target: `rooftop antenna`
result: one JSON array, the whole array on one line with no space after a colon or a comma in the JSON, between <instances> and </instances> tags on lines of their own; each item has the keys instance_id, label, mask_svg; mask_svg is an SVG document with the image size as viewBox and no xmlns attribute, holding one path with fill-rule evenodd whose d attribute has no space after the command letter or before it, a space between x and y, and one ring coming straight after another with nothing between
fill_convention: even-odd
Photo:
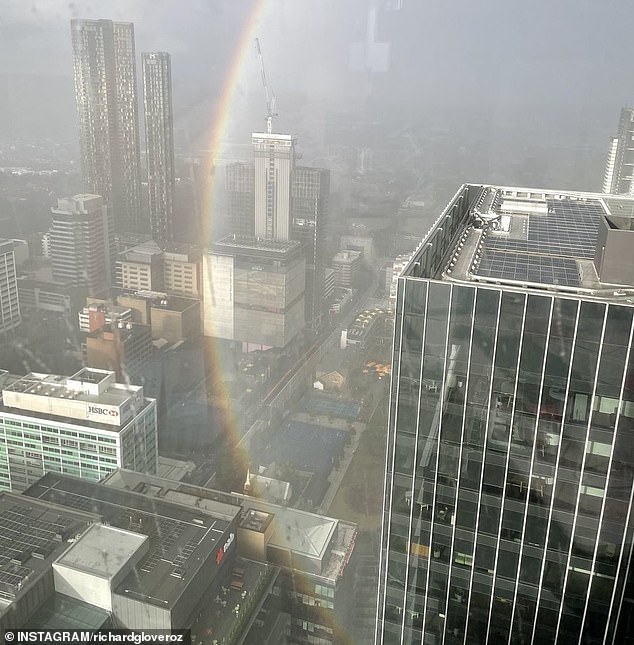
<instances>
[{"instance_id":1,"label":"rooftop antenna","mask_svg":"<svg viewBox=\"0 0 634 645\"><path fill-rule=\"evenodd\" d=\"M265 71L263 57L259 40L259 38L255 38L255 42L259 59L262 82L264 88L265 94L267 112L266 121L267 134L272 134L272 120L274 116L277 116L276 107L276 97L269 89Z\"/></svg>"}]
</instances>

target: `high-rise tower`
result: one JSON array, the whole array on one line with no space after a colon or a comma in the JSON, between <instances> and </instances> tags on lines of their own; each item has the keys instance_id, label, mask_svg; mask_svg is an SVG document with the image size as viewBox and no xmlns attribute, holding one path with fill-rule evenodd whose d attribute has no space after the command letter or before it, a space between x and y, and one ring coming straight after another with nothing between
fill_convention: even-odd
<instances>
[{"instance_id":1,"label":"high-rise tower","mask_svg":"<svg viewBox=\"0 0 634 645\"><path fill-rule=\"evenodd\" d=\"M634 148L632 144L634 137L634 108L622 108L620 116L618 134L611 139L606 166L602 191L604 193L634 195Z\"/></svg>"},{"instance_id":2,"label":"high-rise tower","mask_svg":"<svg viewBox=\"0 0 634 645\"><path fill-rule=\"evenodd\" d=\"M102 195L112 210L117 233L140 231L140 191L139 156L134 29L132 23L113 22L109 20L77 20L71 20L75 89L79 122L81 163L86 192Z\"/></svg>"},{"instance_id":3,"label":"high-rise tower","mask_svg":"<svg viewBox=\"0 0 634 645\"><path fill-rule=\"evenodd\" d=\"M172 100L171 91L171 66L170 55L164 52L142 53L145 127L146 138L150 224L153 239L161 245L174 241L174 191L175 183Z\"/></svg>"},{"instance_id":4,"label":"high-rise tower","mask_svg":"<svg viewBox=\"0 0 634 645\"><path fill-rule=\"evenodd\" d=\"M634 627L631 599L634 478L634 258L623 251L632 245L632 198L466 184L461 188L412 257L398 280L378 606L377 644L562 643L623 643Z\"/></svg>"},{"instance_id":5,"label":"high-rise tower","mask_svg":"<svg viewBox=\"0 0 634 645\"><path fill-rule=\"evenodd\" d=\"M291 188L295 169L295 148L296 138L290 135L263 133L252 133L252 140L255 162L255 237L285 241L290 240L292 192Z\"/></svg>"},{"instance_id":6,"label":"high-rise tower","mask_svg":"<svg viewBox=\"0 0 634 645\"><path fill-rule=\"evenodd\" d=\"M11 331L19 326L21 319L20 309L18 297L18 290L14 249L14 242L11 240L0 239L0 338L7 332Z\"/></svg>"}]
</instances>

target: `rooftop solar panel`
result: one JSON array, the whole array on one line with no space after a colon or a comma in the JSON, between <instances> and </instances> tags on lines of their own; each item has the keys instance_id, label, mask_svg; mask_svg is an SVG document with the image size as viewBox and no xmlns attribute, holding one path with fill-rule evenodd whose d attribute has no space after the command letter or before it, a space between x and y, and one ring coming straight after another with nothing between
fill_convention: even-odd
<instances>
[{"instance_id":1,"label":"rooftop solar panel","mask_svg":"<svg viewBox=\"0 0 634 645\"><path fill-rule=\"evenodd\" d=\"M510 239L506 236L493 234L484 236L482 258L473 270L475 274L483 277L575 287L581 285L577 259L592 259L594 255L600 217L606 213L599 201L547 200L547 214L528 213L528 230L527 239Z\"/></svg>"}]
</instances>

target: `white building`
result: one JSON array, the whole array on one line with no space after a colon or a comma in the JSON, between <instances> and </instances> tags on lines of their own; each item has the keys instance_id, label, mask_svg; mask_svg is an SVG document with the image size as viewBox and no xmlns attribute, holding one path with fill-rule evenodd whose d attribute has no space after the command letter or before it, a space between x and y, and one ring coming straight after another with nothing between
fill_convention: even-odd
<instances>
[{"instance_id":1,"label":"white building","mask_svg":"<svg viewBox=\"0 0 634 645\"><path fill-rule=\"evenodd\" d=\"M127 385L115 383L115 372L85 368L70 377L48 374L31 373L3 387L0 405L0 487L18 492L25 489L49 470L97 481L119 467L150 473L156 473L158 459L156 401L145 397L141 386Z\"/></svg>"},{"instance_id":2,"label":"white building","mask_svg":"<svg viewBox=\"0 0 634 645\"><path fill-rule=\"evenodd\" d=\"M255 162L255 237L285 241L290 240L291 216L291 190L295 164L295 137L291 135L262 133L252 133L252 140Z\"/></svg>"}]
</instances>

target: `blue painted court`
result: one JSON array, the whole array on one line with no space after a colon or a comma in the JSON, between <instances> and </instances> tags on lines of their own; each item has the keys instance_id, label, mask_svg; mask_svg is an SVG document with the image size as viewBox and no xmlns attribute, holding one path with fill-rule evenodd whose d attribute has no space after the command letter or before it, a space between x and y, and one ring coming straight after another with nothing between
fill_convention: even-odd
<instances>
[{"instance_id":1,"label":"blue painted court","mask_svg":"<svg viewBox=\"0 0 634 645\"><path fill-rule=\"evenodd\" d=\"M289 462L299 469L328 475L332 469L335 458L342 455L348 431L325 427L298 421L287 421L279 429L271 434L270 442L262 452L257 461L266 464L274 461L279 464Z\"/></svg>"},{"instance_id":2,"label":"blue painted court","mask_svg":"<svg viewBox=\"0 0 634 645\"><path fill-rule=\"evenodd\" d=\"M353 420L357 419L361 409L361 405L356 401L340 399L319 393L313 393L304 396L300 403L300 407L307 412L318 415L324 415Z\"/></svg>"}]
</instances>

